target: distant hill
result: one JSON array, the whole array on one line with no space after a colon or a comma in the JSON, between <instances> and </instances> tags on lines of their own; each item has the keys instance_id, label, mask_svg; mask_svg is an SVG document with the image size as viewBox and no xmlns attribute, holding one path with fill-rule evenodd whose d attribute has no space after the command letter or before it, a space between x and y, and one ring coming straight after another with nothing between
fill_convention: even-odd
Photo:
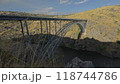
<instances>
[{"instance_id":1,"label":"distant hill","mask_svg":"<svg viewBox=\"0 0 120 84\"><path fill-rule=\"evenodd\" d=\"M0 15L5 15L18 16L28 16L39 17L43 16L42 17L44 16L45 17L52 17L54 15L50 15L40 14L35 14L23 12L19 12L7 11L0 11Z\"/></svg>"},{"instance_id":2,"label":"distant hill","mask_svg":"<svg viewBox=\"0 0 120 84\"><path fill-rule=\"evenodd\" d=\"M86 30L87 28L86 32L87 31L86 36L84 36L84 38L87 37L96 39L100 41L109 42L111 42L120 41L120 6L118 5L114 6L107 6L91 10L79 13L67 15L60 16L58 17L66 18L70 18L83 19L87 19L88 21L88 22ZM38 16L47 17L54 17L56 16L49 15L37 14L33 14L22 12L17 12L5 11L7 12L3 11L0 11L0 15L8 15L25 16L32 16L36 17L34 16L40 17ZM19 27L19 25L15 25L16 23L13 25L13 23L5 22L0 21L0 34L2 35L8 32L8 29L13 28ZM39 26L39 22L36 24L33 22L31 30L34 31L36 31L34 27L35 27Z\"/></svg>"},{"instance_id":3,"label":"distant hill","mask_svg":"<svg viewBox=\"0 0 120 84\"><path fill-rule=\"evenodd\" d=\"M112 42L119 41L120 39L120 6L118 5L116 6L107 6L91 10L79 13L69 15L63 16L61 17L70 18L83 19L87 19L88 21L87 28L87 32L85 37L93 38L98 40L101 41L108 42Z\"/></svg>"}]
</instances>

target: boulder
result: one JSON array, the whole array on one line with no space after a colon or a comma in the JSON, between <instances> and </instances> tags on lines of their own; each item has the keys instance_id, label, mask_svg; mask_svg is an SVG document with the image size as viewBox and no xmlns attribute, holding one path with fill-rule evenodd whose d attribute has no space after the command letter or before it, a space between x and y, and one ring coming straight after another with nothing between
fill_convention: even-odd
<instances>
[{"instance_id":1,"label":"boulder","mask_svg":"<svg viewBox=\"0 0 120 84\"><path fill-rule=\"evenodd\" d=\"M77 57L76 57L73 59L72 60L70 63L66 63L68 64L64 67L69 68L91 68L95 67L91 61L83 61Z\"/></svg>"}]
</instances>

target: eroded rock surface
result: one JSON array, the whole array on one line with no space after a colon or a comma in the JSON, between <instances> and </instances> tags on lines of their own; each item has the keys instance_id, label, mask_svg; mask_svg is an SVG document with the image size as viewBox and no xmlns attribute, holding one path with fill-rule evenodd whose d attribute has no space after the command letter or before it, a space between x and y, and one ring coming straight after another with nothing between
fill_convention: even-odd
<instances>
[{"instance_id":1,"label":"eroded rock surface","mask_svg":"<svg viewBox=\"0 0 120 84\"><path fill-rule=\"evenodd\" d=\"M69 63L67 63L66 68L93 68L94 66L92 62L90 61L83 61L77 57L73 58L75 59L71 59L73 60Z\"/></svg>"}]
</instances>

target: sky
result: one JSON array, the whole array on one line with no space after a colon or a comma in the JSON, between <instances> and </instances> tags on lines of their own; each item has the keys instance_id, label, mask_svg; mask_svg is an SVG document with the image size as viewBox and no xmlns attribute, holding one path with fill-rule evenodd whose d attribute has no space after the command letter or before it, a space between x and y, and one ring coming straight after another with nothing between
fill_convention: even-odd
<instances>
[{"instance_id":1,"label":"sky","mask_svg":"<svg viewBox=\"0 0 120 84\"><path fill-rule=\"evenodd\" d=\"M25 12L38 14L42 14L57 15L70 14L77 13L89 10L94 9L105 6L116 5L120 5L120 0L0 0L0 11L10 11Z\"/></svg>"}]
</instances>

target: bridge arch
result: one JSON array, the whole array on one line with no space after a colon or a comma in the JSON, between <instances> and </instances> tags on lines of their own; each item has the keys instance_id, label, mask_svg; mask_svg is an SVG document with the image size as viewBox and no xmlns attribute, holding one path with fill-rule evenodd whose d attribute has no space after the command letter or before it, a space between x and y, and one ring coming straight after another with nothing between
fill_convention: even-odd
<instances>
[{"instance_id":1,"label":"bridge arch","mask_svg":"<svg viewBox=\"0 0 120 84\"><path fill-rule=\"evenodd\" d=\"M77 25L79 27L80 31L78 35L77 39L81 39L80 38L83 32L84 34L85 32L85 28L84 24L83 24L80 22L75 22L71 24L70 24L68 28L69 30L67 32L71 29L73 28L73 26ZM74 31L73 30L73 32L74 32Z\"/></svg>"},{"instance_id":2,"label":"bridge arch","mask_svg":"<svg viewBox=\"0 0 120 84\"><path fill-rule=\"evenodd\" d=\"M58 30L54 36L49 40L45 46L42 51L42 55L41 53L42 56L41 63L43 59L46 55L50 58L52 58L53 55L56 50L60 44L62 42L63 38L68 31L75 25L77 24L81 30L81 31L78 38L80 38L81 35L83 35L81 34L85 32L85 29L86 23L78 22L70 22L66 24L62 27L62 28Z\"/></svg>"}]
</instances>

